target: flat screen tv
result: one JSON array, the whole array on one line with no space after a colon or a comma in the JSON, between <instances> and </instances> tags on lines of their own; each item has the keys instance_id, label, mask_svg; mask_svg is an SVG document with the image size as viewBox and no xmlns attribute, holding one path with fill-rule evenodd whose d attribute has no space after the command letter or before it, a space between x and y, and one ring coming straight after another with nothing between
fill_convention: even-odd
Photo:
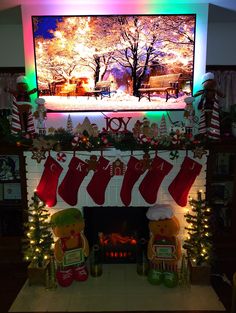
<instances>
[{"instance_id":1,"label":"flat screen tv","mask_svg":"<svg viewBox=\"0 0 236 313\"><path fill-rule=\"evenodd\" d=\"M38 91L38 96L45 98L48 111L56 112L65 111L131 111L170 110L183 109L185 105L184 98L192 94L194 63L194 57L196 18L196 14L172 14L158 15L143 15L55 16L32 16L36 74Z\"/></svg>"}]
</instances>

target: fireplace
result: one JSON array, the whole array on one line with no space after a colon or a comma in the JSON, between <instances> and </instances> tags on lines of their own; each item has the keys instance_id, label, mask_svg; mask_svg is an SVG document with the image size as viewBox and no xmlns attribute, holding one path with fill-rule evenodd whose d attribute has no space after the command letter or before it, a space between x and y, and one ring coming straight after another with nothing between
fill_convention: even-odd
<instances>
[{"instance_id":1,"label":"fireplace","mask_svg":"<svg viewBox=\"0 0 236 313\"><path fill-rule=\"evenodd\" d=\"M100 244L104 263L135 263L137 259L137 255L141 243L143 245L148 239L149 234L148 225L148 221L146 214L148 207L84 207L85 230L85 234L89 242L90 247L96 244Z\"/></svg>"}]
</instances>

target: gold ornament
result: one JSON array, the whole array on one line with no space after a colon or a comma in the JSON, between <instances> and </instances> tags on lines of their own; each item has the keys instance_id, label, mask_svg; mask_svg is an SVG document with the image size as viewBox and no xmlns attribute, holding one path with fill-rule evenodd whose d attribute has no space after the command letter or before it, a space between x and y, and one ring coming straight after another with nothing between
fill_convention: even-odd
<instances>
[{"instance_id":1,"label":"gold ornament","mask_svg":"<svg viewBox=\"0 0 236 313\"><path fill-rule=\"evenodd\" d=\"M196 158L197 158L201 159L204 154L208 154L207 153L206 149L205 151L203 147L197 147L193 150L192 150L194 154L193 157Z\"/></svg>"},{"instance_id":2,"label":"gold ornament","mask_svg":"<svg viewBox=\"0 0 236 313\"><path fill-rule=\"evenodd\" d=\"M46 154L45 156L46 151L44 150L33 150L32 152L32 156L31 158L36 160L38 162L36 163L40 163L43 159L46 159Z\"/></svg>"}]
</instances>

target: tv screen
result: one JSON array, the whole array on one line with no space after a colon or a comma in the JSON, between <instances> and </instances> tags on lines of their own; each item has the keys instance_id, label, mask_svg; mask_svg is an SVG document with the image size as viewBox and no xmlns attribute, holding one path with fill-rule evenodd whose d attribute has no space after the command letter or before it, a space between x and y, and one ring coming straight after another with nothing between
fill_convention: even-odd
<instances>
[{"instance_id":1,"label":"tv screen","mask_svg":"<svg viewBox=\"0 0 236 313\"><path fill-rule=\"evenodd\" d=\"M38 95L46 100L46 106L48 110L53 112L68 111L130 111L135 110L142 111L183 109L185 105L184 98L192 94L193 78L196 17L194 14L172 15L144 15L54 16L32 16L36 74L37 79Z\"/></svg>"}]
</instances>

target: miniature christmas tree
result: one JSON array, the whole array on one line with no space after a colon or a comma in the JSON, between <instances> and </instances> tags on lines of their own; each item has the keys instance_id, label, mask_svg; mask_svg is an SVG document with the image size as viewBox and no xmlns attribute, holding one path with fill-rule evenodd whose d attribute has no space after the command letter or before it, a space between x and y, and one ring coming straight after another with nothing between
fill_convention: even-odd
<instances>
[{"instance_id":1,"label":"miniature christmas tree","mask_svg":"<svg viewBox=\"0 0 236 313\"><path fill-rule=\"evenodd\" d=\"M51 250L53 242L53 239L50 227L50 223L48 221L50 215L45 205L37 196L35 192L32 198L32 202L29 207L27 211L28 215L28 222L25 223L25 232L26 238L23 243L25 243L23 247L24 257L26 261L31 261L36 267L40 267L44 266L45 262L50 258Z\"/></svg>"},{"instance_id":2,"label":"miniature christmas tree","mask_svg":"<svg viewBox=\"0 0 236 313\"><path fill-rule=\"evenodd\" d=\"M67 133L68 131L71 135L73 132L73 125L72 120L70 114L68 115L67 124L67 128L66 126Z\"/></svg>"},{"instance_id":3,"label":"miniature christmas tree","mask_svg":"<svg viewBox=\"0 0 236 313\"><path fill-rule=\"evenodd\" d=\"M166 120L164 115L163 114L161 119L160 126L160 135L163 136L167 136L167 129Z\"/></svg>"},{"instance_id":4,"label":"miniature christmas tree","mask_svg":"<svg viewBox=\"0 0 236 313\"><path fill-rule=\"evenodd\" d=\"M197 200L193 199L190 200L190 204L192 209L192 213L185 214L186 221L188 222L188 226L184 228L186 228L188 232L188 237L185 241L183 247L187 250L187 254L189 258L195 265L200 266L205 264L209 264L210 260L212 244L210 228L211 209L206 206L206 201L202 199L202 191L198 192Z\"/></svg>"}]
</instances>

